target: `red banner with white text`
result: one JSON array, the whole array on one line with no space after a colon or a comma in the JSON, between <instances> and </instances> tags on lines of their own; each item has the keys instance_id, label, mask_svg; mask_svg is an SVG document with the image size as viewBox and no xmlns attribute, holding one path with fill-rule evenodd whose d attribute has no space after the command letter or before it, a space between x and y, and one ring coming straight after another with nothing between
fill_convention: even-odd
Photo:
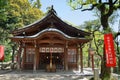
<instances>
[{"instance_id":1,"label":"red banner with white text","mask_svg":"<svg viewBox=\"0 0 120 80\"><path fill-rule=\"evenodd\" d=\"M106 62L106 66L109 67L115 67L116 65L116 58L114 46L113 36L112 33L108 33L110 34L105 34L104 37L104 42L105 48Z\"/></svg>"},{"instance_id":2,"label":"red banner with white text","mask_svg":"<svg viewBox=\"0 0 120 80\"><path fill-rule=\"evenodd\" d=\"M4 59L4 46L0 45L0 61L3 61Z\"/></svg>"}]
</instances>

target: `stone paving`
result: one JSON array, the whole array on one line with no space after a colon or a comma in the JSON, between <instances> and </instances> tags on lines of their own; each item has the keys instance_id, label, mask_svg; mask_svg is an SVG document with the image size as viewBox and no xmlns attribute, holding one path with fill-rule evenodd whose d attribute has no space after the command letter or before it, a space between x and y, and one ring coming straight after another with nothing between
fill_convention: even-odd
<instances>
[{"instance_id":1,"label":"stone paving","mask_svg":"<svg viewBox=\"0 0 120 80\"><path fill-rule=\"evenodd\" d=\"M66 71L68 72L64 71L60 71L49 73L51 72L39 71L35 72L31 71L13 71L9 70L5 72L6 71L0 70L0 80L89 80L93 75L93 73L88 71L85 71L84 69L84 74L79 72L80 71Z\"/></svg>"}]
</instances>

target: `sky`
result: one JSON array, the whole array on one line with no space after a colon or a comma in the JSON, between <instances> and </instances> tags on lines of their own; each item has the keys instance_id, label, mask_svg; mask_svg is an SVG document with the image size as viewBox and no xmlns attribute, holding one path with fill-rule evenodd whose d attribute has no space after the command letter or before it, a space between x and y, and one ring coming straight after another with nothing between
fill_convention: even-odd
<instances>
[{"instance_id":1,"label":"sky","mask_svg":"<svg viewBox=\"0 0 120 80\"><path fill-rule=\"evenodd\" d=\"M93 12L89 11L74 10L72 10L72 8L68 5L67 0L41 0L41 5L42 3L41 9L44 13L45 12L47 11L47 7L50 7L52 4L54 8L57 13L58 17L59 17L64 21L70 22L71 23L77 26L84 24L85 21L88 21L96 19L96 17L95 17ZM116 24L115 24L113 29L116 31L118 31L118 21L116 21Z\"/></svg>"},{"instance_id":2,"label":"sky","mask_svg":"<svg viewBox=\"0 0 120 80\"><path fill-rule=\"evenodd\" d=\"M41 8L43 12L46 12L47 11L46 8L52 5L53 5L53 6L57 13L58 17L59 17L63 20L70 22L76 25L84 24L82 23L85 21L87 21L93 19L92 15L94 14L90 13L89 12L91 11L87 12L82 12L79 10L72 10L72 8L68 5L66 0L41 0L42 6L42 8Z\"/></svg>"}]
</instances>

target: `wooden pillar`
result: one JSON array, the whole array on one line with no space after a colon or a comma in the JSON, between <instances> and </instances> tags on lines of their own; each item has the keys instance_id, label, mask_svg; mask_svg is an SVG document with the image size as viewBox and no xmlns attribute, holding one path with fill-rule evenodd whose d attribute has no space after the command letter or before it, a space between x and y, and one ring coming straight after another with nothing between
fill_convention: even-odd
<instances>
[{"instance_id":1,"label":"wooden pillar","mask_svg":"<svg viewBox=\"0 0 120 80\"><path fill-rule=\"evenodd\" d=\"M17 70L20 70L20 51L18 51L17 60Z\"/></svg>"},{"instance_id":2,"label":"wooden pillar","mask_svg":"<svg viewBox=\"0 0 120 80\"><path fill-rule=\"evenodd\" d=\"M88 52L88 67L90 67L90 52Z\"/></svg>"},{"instance_id":3,"label":"wooden pillar","mask_svg":"<svg viewBox=\"0 0 120 80\"><path fill-rule=\"evenodd\" d=\"M36 69L40 68L39 67L39 47L37 45L36 52L36 56L37 54L36 61Z\"/></svg>"},{"instance_id":4,"label":"wooden pillar","mask_svg":"<svg viewBox=\"0 0 120 80\"><path fill-rule=\"evenodd\" d=\"M77 60L77 67L79 71L80 69L80 46L78 44L77 51L77 56L76 54Z\"/></svg>"},{"instance_id":5,"label":"wooden pillar","mask_svg":"<svg viewBox=\"0 0 120 80\"><path fill-rule=\"evenodd\" d=\"M67 54L68 45L66 41L66 44L64 52L64 67L67 72L68 70L68 52Z\"/></svg>"},{"instance_id":6,"label":"wooden pillar","mask_svg":"<svg viewBox=\"0 0 120 80\"><path fill-rule=\"evenodd\" d=\"M36 72L37 66L37 60L38 48L36 44L36 41L35 43L35 47L34 45L35 50L34 57L33 70L35 72Z\"/></svg>"},{"instance_id":7,"label":"wooden pillar","mask_svg":"<svg viewBox=\"0 0 120 80\"><path fill-rule=\"evenodd\" d=\"M21 68L24 69L25 56L26 49L25 48L25 47L22 48L21 61Z\"/></svg>"},{"instance_id":8,"label":"wooden pillar","mask_svg":"<svg viewBox=\"0 0 120 80\"><path fill-rule=\"evenodd\" d=\"M14 63L14 59L15 49L15 45L13 45L12 48L12 63Z\"/></svg>"},{"instance_id":9,"label":"wooden pillar","mask_svg":"<svg viewBox=\"0 0 120 80\"><path fill-rule=\"evenodd\" d=\"M91 57L92 61L92 69L94 72L94 55L92 53Z\"/></svg>"},{"instance_id":10,"label":"wooden pillar","mask_svg":"<svg viewBox=\"0 0 120 80\"><path fill-rule=\"evenodd\" d=\"M24 50L22 58L23 58L22 61L22 69L25 69L25 65L26 57L26 47L24 47Z\"/></svg>"},{"instance_id":11,"label":"wooden pillar","mask_svg":"<svg viewBox=\"0 0 120 80\"><path fill-rule=\"evenodd\" d=\"M82 45L80 43L80 59L81 69L81 73L83 73L83 56L82 49Z\"/></svg>"},{"instance_id":12,"label":"wooden pillar","mask_svg":"<svg viewBox=\"0 0 120 80\"><path fill-rule=\"evenodd\" d=\"M50 52L50 69L52 69L53 64L52 61L53 63L52 58L52 52Z\"/></svg>"}]
</instances>

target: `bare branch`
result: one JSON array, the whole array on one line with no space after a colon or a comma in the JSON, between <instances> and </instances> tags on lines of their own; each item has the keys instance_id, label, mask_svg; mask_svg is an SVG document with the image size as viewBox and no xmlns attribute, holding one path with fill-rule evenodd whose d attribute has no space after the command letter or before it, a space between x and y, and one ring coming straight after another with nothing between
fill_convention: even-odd
<instances>
[{"instance_id":1,"label":"bare branch","mask_svg":"<svg viewBox=\"0 0 120 80\"><path fill-rule=\"evenodd\" d=\"M82 9L84 5L88 5L86 3L82 3L81 6L80 4L78 8L78 5L75 9L74 7L74 10Z\"/></svg>"},{"instance_id":2,"label":"bare branch","mask_svg":"<svg viewBox=\"0 0 120 80\"><path fill-rule=\"evenodd\" d=\"M100 3L103 1L99 0L99 4Z\"/></svg>"},{"instance_id":3,"label":"bare branch","mask_svg":"<svg viewBox=\"0 0 120 80\"><path fill-rule=\"evenodd\" d=\"M95 4L91 6L92 7L88 9L84 9L81 11L92 10L99 4Z\"/></svg>"},{"instance_id":4,"label":"bare branch","mask_svg":"<svg viewBox=\"0 0 120 80\"><path fill-rule=\"evenodd\" d=\"M110 3L109 2L105 2L101 4L110 5Z\"/></svg>"},{"instance_id":5,"label":"bare branch","mask_svg":"<svg viewBox=\"0 0 120 80\"><path fill-rule=\"evenodd\" d=\"M116 0L112 3L115 4L117 4L115 3L119 0Z\"/></svg>"},{"instance_id":6,"label":"bare branch","mask_svg":"<svg viewBox=\"0 0 120 80\"><path fill-rule=\"evenodd\" d=\"M81 7L74 8L74 10L82 9L83 7L83 5L81 5Z\"/></svg>"},{"instance_id":7,"label":"bare branch","mask_svg":"<svg viewBox=\"0 0 120 80\"><path fill-rule=\"evenodd\" d=\"M114 6L112 5L114 5L112 1L113 0L109 0L109 10L107 14L106 14L108 17L112 15L114 11Z\"/></svg>"}]
</instances>

